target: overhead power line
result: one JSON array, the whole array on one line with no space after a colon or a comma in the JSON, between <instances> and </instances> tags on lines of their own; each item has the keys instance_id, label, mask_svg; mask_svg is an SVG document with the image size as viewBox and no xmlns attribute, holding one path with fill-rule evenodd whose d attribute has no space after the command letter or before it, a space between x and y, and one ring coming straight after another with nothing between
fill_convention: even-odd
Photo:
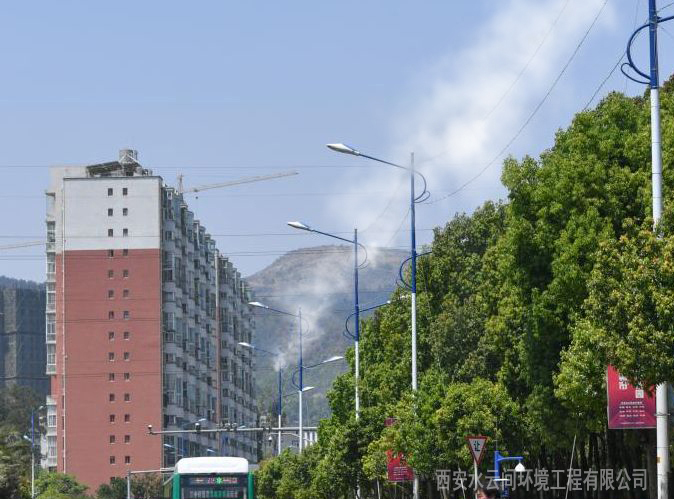
<instances>
[{"instance_id":1,"label":"overhead power line","mask_svg":"<svg viewBox=\"0 0 674 499\"><path fill-rule=\"evenodd\" d=\"M543 97L513 136L497 154L475 175L465 182L459 187L448 194L426 202L429 204L437 203L455 195L462 191L469 185L481 177L487 170L493 166L496 162L511 146L520 136L530 123L545 103L557 85L576 56L607 5L609 0L605 0L586 31L577 45L569 58Z\"/></svg>"}]
</instances>

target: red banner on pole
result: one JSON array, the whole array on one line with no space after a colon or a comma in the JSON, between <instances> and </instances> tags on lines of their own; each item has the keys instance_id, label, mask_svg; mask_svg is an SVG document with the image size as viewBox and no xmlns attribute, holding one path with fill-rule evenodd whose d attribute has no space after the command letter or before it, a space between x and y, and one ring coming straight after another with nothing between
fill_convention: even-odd
<instances>
[{"instance_id":1,"label":"red banner on pole","mask_svg":"<svg viewBox=\"0 0 674 499\"><path fill-rule=\"evenodd\" d=\"M400 453L394 453L393 450L387 450L387 467L388 481L395 482L414 481L414 471L406 462L404 454ZM394 418L387 418L384 425L388 427L395 425L398 421Z\"/></svg>"},{"instance_id":2,"label":"red banner on pole","mask_svg":"<svg viewBox=\"0 0 674 499\"><path fill-rule=\"evenodd\" d=\"M643 429L656 427L656 407L655 396L642 388L634 386L612 366L607 367L607 401L608 423L609 429Z\"/></svg>"}]
</instances>

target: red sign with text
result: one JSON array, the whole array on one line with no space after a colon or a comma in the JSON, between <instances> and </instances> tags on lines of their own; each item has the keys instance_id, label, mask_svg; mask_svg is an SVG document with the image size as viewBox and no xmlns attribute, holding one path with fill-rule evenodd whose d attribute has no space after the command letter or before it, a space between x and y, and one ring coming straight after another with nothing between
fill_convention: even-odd
<instances>
[{"instance_id":1,"label":"red sign with text","mask_svg":"<svg viewBox=\"0 0 674 499\"><path fill-rule=\"evenodd\" d=\"M395 482L414 481L414 471L406 462L404 455L401 453L396 453L392 450L387 450L387 467L388 481ZM398 421L394 418L387 418L384 425L388 427L395 425Z\"/></svg>"},{"instance_id":2,"label":"red sign with text","mask_svg":"<svg viewBox=\"0 0 674 499\"><path fill-rule=\"evenodd\" d=\"M642 388L634 386L612 366L607 367L607 377L608 423L609 429L643 429L656 427L656 407L655 396Z\"/></svg>"}]
</instances>

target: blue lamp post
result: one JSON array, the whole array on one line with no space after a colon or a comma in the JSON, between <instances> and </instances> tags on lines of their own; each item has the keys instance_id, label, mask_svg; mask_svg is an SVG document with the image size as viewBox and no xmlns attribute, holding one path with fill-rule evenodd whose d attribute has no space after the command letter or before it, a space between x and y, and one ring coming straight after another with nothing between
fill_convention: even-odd
<instances>
[{"instance_id":1,"label":"blue lamp post","mask_svg":"<svg viewBox=\"0 0 674 499\"><path fill-rule=\"evenodd\" d=\"M354 312L351 316L355 315L355 333L353 337L354 341L355 359L355 408L356 418L358 421L360 414L359 381L360 367L359 344L360 335L359 330L360 323L359 316L360 312L359 303L359 269L365 267L367 260L367 252L364 246L358 242L358 231L354 228L354 235L353 239L344 238L336 235L315 229L301 222L288 222L288 225L294 228L322 235L353 244L354 250ZM359 263L358 258L358 252L359 246L365 253L365 259Z\"/></svg>"},{"instance_id":2,"label":"blue lamp post","mask_svg":"<svg viewBox=\"0 0 674 499\"><path fill-rule=\"evenodd\" d=\"M661 218L663 209L662 178L662 153L659 85L658 44L657 38L658 24L674 20L674 16L660 17L656 0L648 0L649 17L647 22L635 30L629 39L627 45L626 54L628 61L621 66L622 73L633 81L650 86L651 116L652 204L653 223L656 230ZM656 386L656 441L657 495L658 499L665 499L669 496L668 491L668 486L670 463L669 446L668 405L668 391L666 382ZM634 61L632 55L632 46L639 33L644 29L649 29L649 48L650 60L649 69L640 70Z\"/></svg>"},{"instance_id":3,"label":"blue lamp post","mask_svg":"<svg viewBox=\"0 0 674 499\"><path fill-rule=\"evenodd\" d=\"M303 396L303 365L302 342L302 317L301 308L299 309L297 314L295 314L285 311L273 308L259 302L255 301L253 302L249 302L249 305L255 307L264 309L273 312L297 318L298 320L299 344L299 358L298 362L299 380L298 390L299 400L299 434L303 435ZM300 438L299 447L299 451L301 454L303 447L302 437Z\"/></svg>"},{"instance_id":4,"label":"blue lamp post","mask_svg":"<svg viewBox=\"0 0 674 499\"><path fill-rule=\"evenodd\" d=\"M501 471L500 467L502 462L509 461L517 461L518 463L514 470L517 472L524 472L525 468L522 462L524 458L521 456L502 456L497 448L494 452L494 466L495 480L499 485L501 482ZM503 494L506 498L508 496L508 492L504 485L503 490Z\"/></svg>"},{"instance_id":5,"label":"blue lamp post","mask_svg":"<svg viewBox=\"0 0 674 499\"><path fill-rule=\"evenodd\" d=\"M416 260L417 256L416 247L415 205L428 199L431 196L427 189L427 182L424 176L415 169L414 162L414 155L412 154L409 166L404 166L377 158L363 153L353 148L342 143L335 143L333 144L326 144L328 148L336 152L361 157L397 168L408 171L410 175L410 240L411 277L410 288L412 301L411 308L412 338L412 343L411 347L412 353L412 391L417 392L417 343L416 320L416 290L417 286L416 271ZM421 193L417 195L415 188L415 175L419 176L423 183L423 188ZM415 476L413 492L414 499L419 499L419 479Z\"/></svg>"},{"instance_id":6,"label":"blue lamp post","mask_svg":"<svg viewBox=\"0 0 674 499\"><path fill-rule=\"evenodd\" d=\"M282 437L281 433L282 419L282 376L283 370L279 366L278 373L278 413L277 417L278 423L277 450L277 455L281 455L282 445ZM278 357L281 354L268 351L246 342L239 342L238 345L247 348L264 353L265 354Z\"/></svg>"}]
</instances>

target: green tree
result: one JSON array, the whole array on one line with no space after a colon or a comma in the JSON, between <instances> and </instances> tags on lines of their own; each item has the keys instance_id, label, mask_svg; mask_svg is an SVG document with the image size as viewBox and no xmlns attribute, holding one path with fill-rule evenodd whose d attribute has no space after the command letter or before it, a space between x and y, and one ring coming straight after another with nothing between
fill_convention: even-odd
<instances>
[{"instance_id":1,"label":"green tree","mask_svg":"<svg viewBox=\"0 0 674 499\"><path fill-rule=\"evenodd\" d=\"M81 484L71 475L63 473L49 473L45 472L40 474L36 480L36 487L37 499L89 499L86 494L87 486Z\"/></svg>"}]
</instances>

